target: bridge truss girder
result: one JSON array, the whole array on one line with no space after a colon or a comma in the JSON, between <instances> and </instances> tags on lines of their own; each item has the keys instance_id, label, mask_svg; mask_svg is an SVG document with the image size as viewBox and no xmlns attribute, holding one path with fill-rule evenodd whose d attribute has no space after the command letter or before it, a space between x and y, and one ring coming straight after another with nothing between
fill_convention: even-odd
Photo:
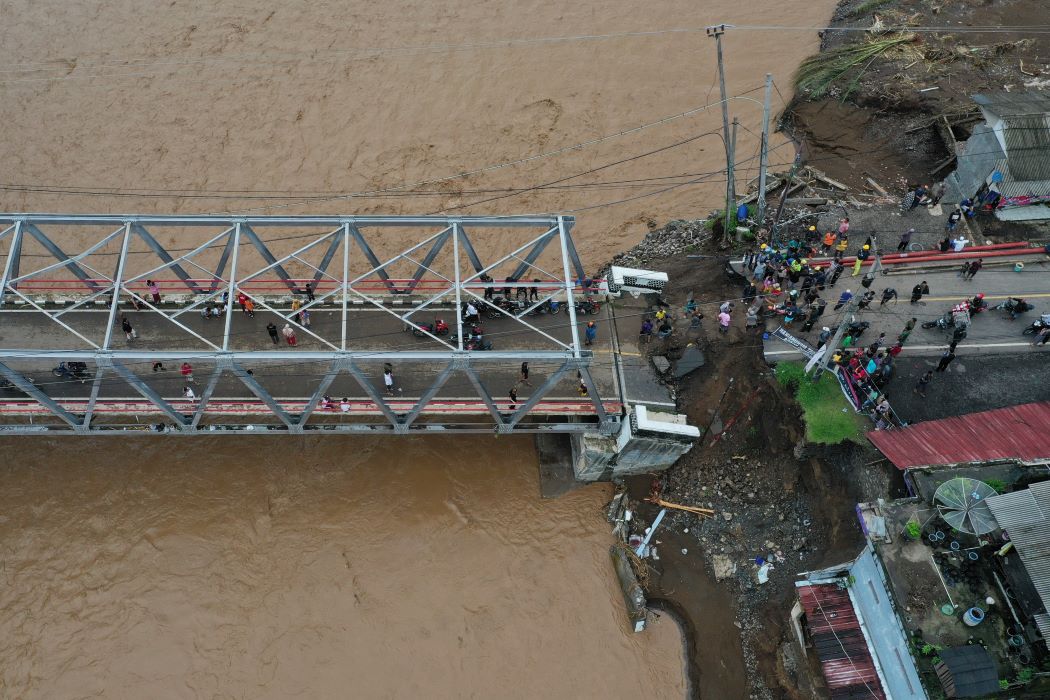
<instances>
[{"instance_id":1,"label":"bridge truss girder","mask_svg":"<svg viewBox=\"0 0 1050 700\"><path fill-rule=\"evenodd\" d=\"M102 382L120 379L164 415L164 431L185 434L242 431L248 425L263 434L305 432L391 434L446 432L613 432L620 414L607 411L591 372L593 353L581 347L573 301L576 278L585 276L570 235L571 217L326 217L96 216L0 213L0 245L7 244L0 285L0 320L14 300L75 335L79 344L72 349L0 346L0 376L60 420L59 425L0 425L0 433L120 433L129 426L102 424L95 420ZM454 342L428 332L416 319L436 303L455 303L457 328L462 327L462 304L469 300L481 308L493 305L484 293L488 287L530 288L532 281L484 282L481 276L512 264L514 280L522 280L555 241L560 270L542 270L550 282L542 297L511 319L555 346L553 350L468 351L461 332ZM231 323L239 293L327 349L297 351L237 350L231 341ZM442 349L423 351L359 351L348 347L348 308L353 302L367 304L428 336ZM148 313L162 317L207 346L203 349L122 350L113 348L114 328L119 332L121 302L132 299ZM12 363L31 361L89 361L96 369L87 403L76 413L34 383ZM128 365L181 360L188 356L213 369L192 412L165 398ZM299 411L289 411L249 371L254 362L326 362L326 373ZM250 292L252 283L275 277L286 289L285 294L303 294L304 283L287 272L288 265L308 266L316 295L297 310L337 310L341 316L340 335L328 337L299 322L298 315L277 309L271 295ZM440 370L409 409L386 400L361 369L364 363L423 362ZM555 363L556 369L513 410L502 410L483 380L486 368L501 362ZM275 422L260 424L202 422L221 376L234 376L266 408ZM378 411L382 420L313 423L309 422L330 384L342 375L352 377ZM420 420L449 377L459 372L469 381L491 423ZM529 414L573 369L586 389L587 409L571 419ZM485 264L469 231L488 227L533 229L532 235L510 253ZM26 288L46 274L63 273L82 288L72 306L51 309ZM419 227L434 233L382 262L368 238L373 229ZM136 286L166 270L173 272L192 300L180 309L164 309ZM76 255L69 255L45 232L49 227L109 226L113 230ZM565 303L571 339L562 341L530 322L527 313L555 296ZM220 232L188 252L168 251L153 233L155 227L213 227ZM225 324L221 343L197 333L179 318L223 298L225 293ZM287 255L276 255L259 232L288 227L321 229L319 234ZM101 303L107 304L105 334L100 341L88 337L65 319ZM442 288L411 308L392 308L373 293L378 283L389 297L420 296L419 287L427 276L441 280ZM27 240L38 244L56 261L27 273L22 258ZM132 241L140 241L157 257L158 263L144 270L130 270L129 253ZM95 252L119 244L112 272L104 272L88 262ZM368 262L368 270L354 274L348 262L353 249ZM408 279L393 279L389 272L394 263L416 267ZM207 268L196 259L202 251L221 251ZM247 268L242 251L253 250L263 262ZM451 247L453 261L440 270L434 262ZM308 262L307 255L323 251L319 262ZM373 283L366 291L358 287L365 279Z\"/></svg>"}]
</instances>

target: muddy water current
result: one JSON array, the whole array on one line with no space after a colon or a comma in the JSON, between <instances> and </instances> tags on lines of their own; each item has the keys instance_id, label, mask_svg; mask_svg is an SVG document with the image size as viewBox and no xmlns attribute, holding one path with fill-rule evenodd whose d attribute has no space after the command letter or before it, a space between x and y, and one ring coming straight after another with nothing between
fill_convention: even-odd
<instances>
[{"instance_id":1,"label":"muddy water current","mask_svg":"<svg viewBox=\"0 0 1050 700\"><path fill-rule=\"evenodd\" d=\"M665 617L642 636L629 633L607 552L611 537L600 513L608 488L590 487L556 501L539 501L531 441L482 437L457 440L104 440L0 440L0 696L24 698L549 697L680 697L684 691L680 633ZM60 3L3 0L0 157L10 189L0 190L0 210L88 212L314 214L524 213L576 210L575 242L591 265L641 239L650 221L699 216L718 206L723 157L718 106L660 121L718 100L713 44L700 30L601 39L600 35L700 27L717 22L819 26L828 19L834 0L607 2L417 2L206 0L157 4L124 0ZM774 110L790 97L790 72L817 44L815 30L727 33L728 91L760 100L764 73L775 74ZM741 183L752 178L761 110L754 102L733 101L740 120ZM774 138L773 164L791 161L792 151ZM70 253L89 243L71 234L58 242ZM536 38L588 34L587 40L536 43ZM397 190L333 199L333 193ZM178 248L174 233L161 243Z\"/></svg>"},{"instance_id":2,"label":"muddy water current","mask_svg":"<svg viewBox=\"0 0 1050 700\"><path fill-rule=\"evenodd\" d=\"M627 631L622 598L608 558L609 532L600 513L609 491L598 485L553 501L541 501L531 440L485 437L468 440L423 439L282 441L264 439L2 441L0 476L0 694L4 697L248 698L329 697L683 697L682 643L675 623L664 617L643 636Z\"/></svg>"}]
</instances>

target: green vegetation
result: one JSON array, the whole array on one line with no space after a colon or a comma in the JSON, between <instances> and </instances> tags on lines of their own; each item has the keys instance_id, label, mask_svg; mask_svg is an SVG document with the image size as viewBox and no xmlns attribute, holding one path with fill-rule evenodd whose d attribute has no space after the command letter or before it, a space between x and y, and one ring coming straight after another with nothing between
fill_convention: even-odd
<instances>
[{"instance_id":1,"label":"green vegetation","mask_svg":"<svg viewBox=\"0 0 1050 700\"><path fill-rule=\"evenodd\" d=\"M1005 493L1006 489L1006 485L1003 481L996 479L989 479L984 482L999 494Z\"/></svg>"},{"instance_id":2,"label":"green vegetation","mask_svg":"<svg viewBox=\"0 0 1050 700\"><path fill-rule=\"evenodd\" d=\"M776 366L775 374L780 384L794 391L796 400L803 407L807 441L820 444L837 444L845 440L863 444L862 432L867 426L864 418L856 414L843 395L836 379L829 373L825 373L816 384L804 372L804 364L800 362L781 362Z\"/></svg>"},{"instance_id":3,"label":"green vegetation","mask_svg":"<svg viewBox=\"0 0 1050 700\"><path fill-rule=\"evenodd\" d=\"M1023 683L1027 683L1031 681L1034 676L1034 672L1032 668L1025 667L1020 670L1017 675L1017 681Z\"/></svg>"},{"instance_id":4,"label":"green vegetation","mask_svg":"<svg viewBox=\"0 0 1050 700\"><path fill-rule=\"evenodd\" d=\"M906 532L909 537L914 540L920 539L921 531L921 527L917 521L912 520L907 523L906 528Z\"/></svg>"},{"instance_id":5,"label":"green vegetation","mask_svg":"<svg viewBox=\"0 0 1050 700\"><path fill-rule=\"evenodd\" d=\"M847 16L852 17L856 17L870 13L884 6L891 4L897 0L867 0L848 12Z\"/></svg>"},{"instance_id":6,"label":"green vegetation","mask_svg":"<svg viewBox=\"0 0 1050 700\"><path fill-rule=\"evenodd\" d=\"M812 56L803 61L795 75L796 89L802 92L808 92L810 97L815 98L823 97L837 81L858 67L863 66L841 99L845 100L858 83L860 75L872 61L890 49L913 41L913 35L899 35L894 37L850 44Z\"/></svg>"},{"instance_id":7,"label":"green vegetation","mask_svg":"<svg viewBox=\"0 0 1050 700\"><path fill-rule=\"evenodd\" d=\"M1000 679L999 681L999 685L1000 689L1005 690L1009 688L1010 683L1008 680L1004 679Z\"/></svg>"}]
</instances>

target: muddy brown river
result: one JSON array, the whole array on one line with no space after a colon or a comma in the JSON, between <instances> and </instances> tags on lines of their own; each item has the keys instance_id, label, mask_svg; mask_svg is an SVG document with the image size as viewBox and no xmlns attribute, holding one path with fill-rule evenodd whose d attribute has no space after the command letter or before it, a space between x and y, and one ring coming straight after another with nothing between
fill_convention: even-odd
<instances>
[{"instance_id":1,"label":"muddy brown river","mask_svg":"<svg viewBox=\"0 0 1050 700\"><path fill-rule=\"evenodd\" d=\"M300 439L1 440L0 450L0 696L21 698L614 697L675 698L684 694L681 638L665 617L640 636L629 633L607 551L612 540L601 510L610 490L596 485L555 501L540 501L531 440L484 437L458 439ZM649 221L702 216L718 205L724 153L717 135L677 143L721 128L718 107L632 130L718 101L713 42L695 30L603 39L598 35L699 28L711 23L822 25L835 4L832 0L607 2L410 2L206 0L160 4L115 0L63 3L2 0L0 210L73 212L449 213L494 214L576 211L579 252L594 265L641 239ZM764 73L776 78L775 111L790 94L790 72L818 44L815 31L730 31L726 38L729 92L760 100ZM740 120L741 185L753 177L761 110L754 102L733 101ZM771 161L790 162L792 149L780 147ZM536 39L573 35L589 40L541 42ZM333 194L394 189L347 199Z\"/></svg>"}]
</instances>

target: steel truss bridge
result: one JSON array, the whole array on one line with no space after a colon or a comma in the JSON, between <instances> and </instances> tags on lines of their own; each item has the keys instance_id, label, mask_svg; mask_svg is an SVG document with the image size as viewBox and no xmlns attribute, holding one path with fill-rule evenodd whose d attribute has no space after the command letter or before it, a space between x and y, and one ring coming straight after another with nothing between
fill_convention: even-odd
<instances>
[{"instance_id":1,"label":"steel truss bridge","mask_svg":"<svg viewBox=\"0 0 1050 700\"><path fill-rule=\"evenodd\" d=\"M614 433L620 422L623 402L609 309L585 318L574 308L585 272L570 234L574 220L564 216L460 217L291 216L281 217L0 214L0 434L126 434L130 431L187 434L243 434L515 432ZM478 308L489 351L467 350L462 334L466 301ZM592 346L581 342L586 321L598 321L600 337ZM85 362L84 373L58 375L58 363ZM426 326L438 317L448 322L452 334L438 335ZM521 299L520 308L508 312L497 305L501 295ZM296 336L295 346L267 331L269 325ZM388 392L382 378L391 369L397 384ZM522 362L529 362L529 383L519 383ZM561 314L548 314L550 301L560 302ZM130 340L121 327L125 319L134 329ZM255 306L251 316L241 309L245 299ZM205 308L221 315L204 317Z\"/></svg>"}]
</instances>

